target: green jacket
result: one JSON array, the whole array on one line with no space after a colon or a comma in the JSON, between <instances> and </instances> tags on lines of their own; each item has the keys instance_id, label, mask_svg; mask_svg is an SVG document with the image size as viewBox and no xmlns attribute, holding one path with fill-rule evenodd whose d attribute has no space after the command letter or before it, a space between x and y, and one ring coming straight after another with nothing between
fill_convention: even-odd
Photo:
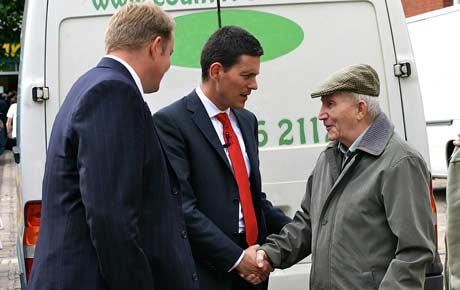
<instances>
[{"instance_id":1,"label":"green jacket","mask_svg":"<svg viewBox=\"0 0 460 290\"><path fill-rule=\"evenodd\" d=\"M355 155L340 173L342 157L335 142L330 143L320 155L315 167L307 182L306 192L301 205L301 209L296 214L294 220L283 228L279 235L270 235L263 247L276 268L287 268L312 253L312 265L310 281L310 290L327 289L342 290L377 289L399 290L423 289L425 277L425 268L434 259L434 231L429 193L429 173L426 165L421 156L398 137L386 116L382 113L376 119L363 136L357 147Z\"/></svg>"},{"instance_id":2,"label":"green jacket","mask_svg":"<svg viewBox=\"0 0 460 290\"><path fill-rule=\"evenodd\" d=\"M447 265L446 269L448 269L446 276L448 280L449 286L448 290L456 290L460 289L460 231L459 227L460 223L460 150L456 149L451 159L448 171L446 194L447 206L447 227L446 232L447 252L448 258L446 263Z\"/></svg>"}]
</instances>

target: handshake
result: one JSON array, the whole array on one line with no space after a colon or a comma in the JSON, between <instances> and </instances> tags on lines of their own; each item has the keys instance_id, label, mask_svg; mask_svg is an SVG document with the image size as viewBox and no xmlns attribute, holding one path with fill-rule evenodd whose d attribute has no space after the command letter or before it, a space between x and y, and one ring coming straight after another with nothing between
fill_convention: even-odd
<instances>
[{"instance_id":1,"label":"handshake","mask_svg":"<svg viewBox=\"0 0 460 290\"><path fill-rule=\"evenodd\" d=\"M274 269L270 262L268 257L264 251L259 249L259 245L254 245L247 248L243 258L236 268L240 276L246 280L246 281L255 285L261 283L267 279L269 275Z\"/></svg>"}]
</instances>

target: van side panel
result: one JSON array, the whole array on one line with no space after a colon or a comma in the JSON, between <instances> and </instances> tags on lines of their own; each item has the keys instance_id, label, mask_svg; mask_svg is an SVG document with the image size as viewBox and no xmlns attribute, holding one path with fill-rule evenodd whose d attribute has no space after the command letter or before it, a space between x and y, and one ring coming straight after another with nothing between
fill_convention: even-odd
<instances>
[{"instance_id":1,"label":"van side panel","mask_svg":"<svg viewBox=\"0 0 460 290\"><path fill-rule=\"evenodd\" d=\"M388 16L390 20L394 42L395 56L396 56L395 63L408 62L412 65L412 74L407 78L399 78L400 88L400 98L401 102L400 107L403 111L404 117L405 135L400 135L406 137L407 142L421 153L425 160L429 166L428 144L425 130L423 130L425 122L425 118L419 85L419 80L408 32L407 27L404 20L405 18L401 2L399 1L387 1L386 3L388 7L389 14Z\"/></svg>"},{"instance_id":2,"label":"van side panel","mask_svg":"<svg viewBox=\"0 0 460 290\"><path fill-rule=\"evenodd\" d=\"M303 194L306 179L314 164L319 153L327 142L326 132L317 117L321 101L310 99L309 94L321 81L338 68L354 63L369 63L379 72L382 84L380 102L383 109L395 123L398 133L404 136L400 98L393 92L399 92L399 81L393 74L393 66L395 58L386 7L381 1L292 1L296 3L261 5L235 5L222 11L249 11L270 14L287 19L300 27L303 33L303 39L296 49L261 64L261 74L258 78L260 88L250 96L247 107L256 113L259 119L261 160L265 189L277 206L282 207L289 215L293 215L297 209ZM59 37L48 55L58 55L58 63L50 64L49 69L50 82L55 82L50 90L57 108L78 76L93 66L104 54L103 36L110 15L97 15L78 16L68 15L60 19L58 32ZM186 94L199 84L201 72L200 68L191 68L173 65L163 81L159 92L145 98L153 112ZM208 9L188 11L170 11L174 17L213 11ZM240 19L222 13L223 24L239 24ZM185 27L190 33L203 29L202 24L197 22L194 26ZM189 48L177 46L179 39L184 34L177 34L175 53ZM248 30L253 25L262 25L255 22L247 21ZM265 46L266 54L270 54L270 46ZM50 111L49 120L54 111Z\"/></svg>"},{"instance_id":3,"label":"van side panel","mask_svg":"<svg viewBox=\"0 0 460 290\"><path fill-rule=\"evenodd\" d=\"M458 56L460 49L460 39L457 35L460 24L460 7L454 6L408 18L407 22L417 67L427 123L427 129L431 166L433 176L446 178L448 160L453 150L452 140L456 139L460 128L460 115L459 111L460 101L458 97L458 77L460 73L460 60Z\"/></svg>"},{"instance_id":4,"label":"van side panel","mask_svg":"<svg viewBox=\"0 0 460 290\"><path fill-rule=\"evenodd\" d=\"M18 166L19 175L17 180L18 184L18 204L17 217L18 233L16 249L18 254L18 262L21 285L25 286L25 269L23 247L24 219L24 207L27 202L33 200L41 200L42 192L41 188L46 155L46 135L45 108L44 104L37 104L32 99L32 88L45 86L45 46L46 8L48 4L46 0L26 0L21 35L21 54L18 107L18 141L17 145L20 149L20 157L21 161Z\"/></svg>"},{"instance_id":5,"label":"van side panel","mask_svg":"<svg viewBox=\"0 0 460 290\"><path fill-rule=\"evenodd\" d=\"M46 146L45 107L43 103L37 103L32 100L32 88L46 85L45 80L45 35L46 13L47 1L43 0L33 0L26 3L26 11L23 24L23 31L21 58L21 64L19 108L20 117L19 118L19 146L21 150L21 162L20 166L22 182L22 191L28 193L22 202L24 203L30 200L41 200L41 184L43 175L46 151Z\"/></svg>"}]
</instances>

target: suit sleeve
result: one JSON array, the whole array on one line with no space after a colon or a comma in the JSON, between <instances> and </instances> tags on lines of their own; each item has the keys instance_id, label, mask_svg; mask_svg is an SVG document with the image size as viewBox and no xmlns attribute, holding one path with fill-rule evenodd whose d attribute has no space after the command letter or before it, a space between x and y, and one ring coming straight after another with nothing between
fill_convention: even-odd
<instances>
[{"instance_id":1,"label":"suit sleeve","mask_svg":"<svg viewBox=\"0 0 460 290\"><path fill-rule=\"evenodd\" d=\"M289 223L282 228L279 234L273 234L268 237L266 243L260 247L265 251L272 262L274 267L283 269L291 266L311 254L311 241L312 237L310 213L310 205L312 176L310 176L307 183L306 192L301 204L301 210L297 211L292 222Z\"/></svg>"},{"instance_id":2,"label":"suit sleeve","mask_svg":"<svg viewBox=\"0 0 460 290\"><path fill-rule=\"evenodd\" d=\"M271 202L267 198L266 193L261 192L261 207L265 220L267 228L267 234L278 234L283 227L292 220L292 219L285 215L281 209L275 208ZM258 123L257 119L254 115L254 138L258 144ZM259 165L259 150L257 145L256 150L256 154L258 161ZM261 180L260 173L259 174L259 180ZM257 173L259 170L257 167Z\"/></svg>"},{"instance_id":3,"label":"suit sleeve","mask_svg":"<svg viewBox=\"0 0 460 290\"><path fill-rule=\"evenodd\" d=\"M80 189L83 203L86 213L86 221L89 227L91 240L97 255L100 271L110 289L155 289L150 265L141 245L139 228L143 190L144 130L144 126L149 120L145 117L142 100L135 87L121 82L106 81L93 88L87 93L73 117L73 136L78 145L78 167L80 178Z\"/></svg>"},{"instance_id":4,"label":"suit sleeve","mask_svg":"<svg viewBox=\"0 0 460 290\"><path fill-rule=\"evenodd\" d=\"M178 178L183 199L183 209L189 235L193 250L194 257L202 262L208 263L210 267L215 267L222 271L226 272L231 269L244 251L224 233L204 214L198 208L198 200L190 179L190 168L189 159L187 155L187 146L178 127L170 117L163 110L154 114L153 119L159 136L168 158Z\"/></svg>"},{"instance_id":5,"label":"suit sleeve","mask_svg":"<svg viewBox=\"0 0 460 290\"><path fill-rule=\"evenodd\" d=\"M267 199L266 194L262 192L261 200L261 204L265 219L267 228L267 234L278 234L285 225L292 221L292 219L285 215L283 211L277 208L273 207L272 203Z\"/></svg>"},{"instance_id":6,"label":"suit sleeve","mask_svg":"<svg viewBox=\"0 0 460 290\"><path fill-rule=\"evenodd\" d=\"M389 226L397 240L395 256L391 261L379 288L380 290L413 289L423 289L426 266L430 264L434 257L434 231L429 193L429 173L423 160L415 156L410 156L401 159L388 169L385 175L382 192L385 210Z\"/></svg>"}]
</instances>

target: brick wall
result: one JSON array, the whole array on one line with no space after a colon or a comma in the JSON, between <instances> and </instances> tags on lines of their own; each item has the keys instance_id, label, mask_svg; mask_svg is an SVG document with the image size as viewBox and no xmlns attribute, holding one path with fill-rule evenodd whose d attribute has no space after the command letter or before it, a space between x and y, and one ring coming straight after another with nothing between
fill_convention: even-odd
<instances>
[{"instance_id":1,"label":"brick wall","mask_svg":"<svg viewBox=\"0 0 460 290\"><path fill-rule=\"evenodd\" d=\"M402 2L406 17L408 17L416 15L435 10L450 6L452 6L454 1L452 0L401 0Z\"/></svg>"}]
</instances>

